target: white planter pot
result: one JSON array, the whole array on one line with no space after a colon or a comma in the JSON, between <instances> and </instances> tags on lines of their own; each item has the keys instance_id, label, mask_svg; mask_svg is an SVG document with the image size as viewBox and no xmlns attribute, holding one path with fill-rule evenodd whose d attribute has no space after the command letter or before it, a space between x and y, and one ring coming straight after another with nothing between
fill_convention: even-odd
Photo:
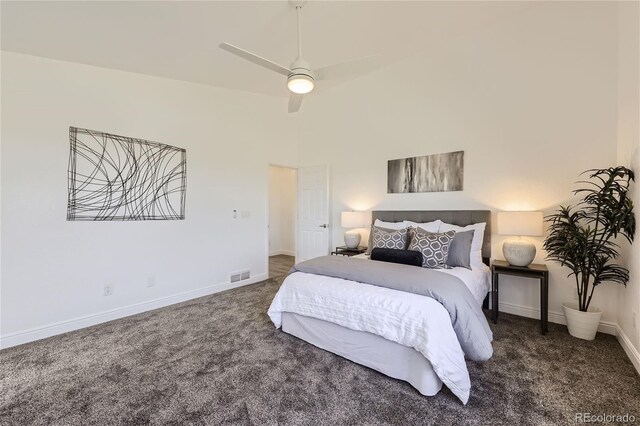
<instances>
[{"instance_id":1,"label":"white planter pot","mask_svg":"<svg viewBox=\"0 0 640 426\"><path fill-rule=\"evenodd\" d=\"M602 313L600 309L590 306L587 312L580 311L577 303L563 303L562 305L566 319L569 332L572 336L586 340L594 340L598 327Z\"/></svg>"}]
</instances>

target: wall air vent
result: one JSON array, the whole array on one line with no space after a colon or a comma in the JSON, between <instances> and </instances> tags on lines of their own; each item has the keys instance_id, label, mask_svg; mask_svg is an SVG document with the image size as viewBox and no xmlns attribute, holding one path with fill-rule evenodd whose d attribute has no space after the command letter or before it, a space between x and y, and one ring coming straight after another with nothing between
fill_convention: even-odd
<instances>
[{"instance_id":1,"label":"wall air vent","mask_svg":"<svg viewBox=\"0 0 640 426\"><path fill-rule=\"evenodd\" d=\"M250 270L246 270L244 271L236 272L231 274L230 277L230 282L233 283L240 281L249 279L251 275L250 274Z\"/></svg>"}]
</instances>

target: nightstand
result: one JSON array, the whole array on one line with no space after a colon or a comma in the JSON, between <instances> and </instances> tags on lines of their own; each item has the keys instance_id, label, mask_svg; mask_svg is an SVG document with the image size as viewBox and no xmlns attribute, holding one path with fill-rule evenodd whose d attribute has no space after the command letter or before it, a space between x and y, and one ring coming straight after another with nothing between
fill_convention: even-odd
<instances>
[{"instance_id":1,"label":"nightstand","mask_svg":"<svg viewBox=\"0 0 640 426\"><path fill-rule=\"evenodd\" d=\"M349 248L345 246L339 246L332 252L331 253L332 255L353 256L360 254L365 253L367 249L367 247L360 246L356 248Z\"/></svg>"},{"instance_id":2,"label":"nightstand","mask_svg":"<svg viewBox=\"0 0 640 426\"><path fill-rule=\"evenodd\" d=\"M541 325L541 333L546 334L548 330L548 270L546 266L541 264L531 264L525 267L514 266L505 261L495 260L492 264L491 268L492 272L492 321L497 324L499 299L499 274L508 275L540 279L540 284Z\"/></svg>"}]
</instances>

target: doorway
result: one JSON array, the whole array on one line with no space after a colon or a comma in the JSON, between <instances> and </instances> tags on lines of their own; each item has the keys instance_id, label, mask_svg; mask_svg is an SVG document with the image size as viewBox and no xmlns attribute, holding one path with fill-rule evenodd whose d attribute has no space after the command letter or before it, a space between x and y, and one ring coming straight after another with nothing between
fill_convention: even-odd
<instances>
[{"instance_id":1,"label":"doorway","mask_svg":"<svg viewBox=\"0 0 640 426\"><path fill-rule=\"evenodd\" d=\"M268 272L269 278L286 275L295 263L296 249L297 203L297 170L293 168L269 165L269 185L268 189L269 195L268 250Z\"/></svg>"}]
</instances>

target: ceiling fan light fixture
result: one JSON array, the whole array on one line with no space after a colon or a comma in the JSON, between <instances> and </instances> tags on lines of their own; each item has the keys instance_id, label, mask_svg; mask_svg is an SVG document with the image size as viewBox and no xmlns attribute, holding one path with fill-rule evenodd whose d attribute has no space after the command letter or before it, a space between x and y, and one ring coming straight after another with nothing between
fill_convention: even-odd
<instances>
[{"instance_id":1,"label":"ceiling fan light fixture","mask_svg":"<svg viewBox=\"0 0 640 426\"><path fill-rule=\"evenodd\" d=\"M290 91L294 93L301 94L305 94L311 92L314 88L314 79L308 75L300 74L294 74L289 77L287 81L287 86Z\"/></svg>"}]
</instances>

